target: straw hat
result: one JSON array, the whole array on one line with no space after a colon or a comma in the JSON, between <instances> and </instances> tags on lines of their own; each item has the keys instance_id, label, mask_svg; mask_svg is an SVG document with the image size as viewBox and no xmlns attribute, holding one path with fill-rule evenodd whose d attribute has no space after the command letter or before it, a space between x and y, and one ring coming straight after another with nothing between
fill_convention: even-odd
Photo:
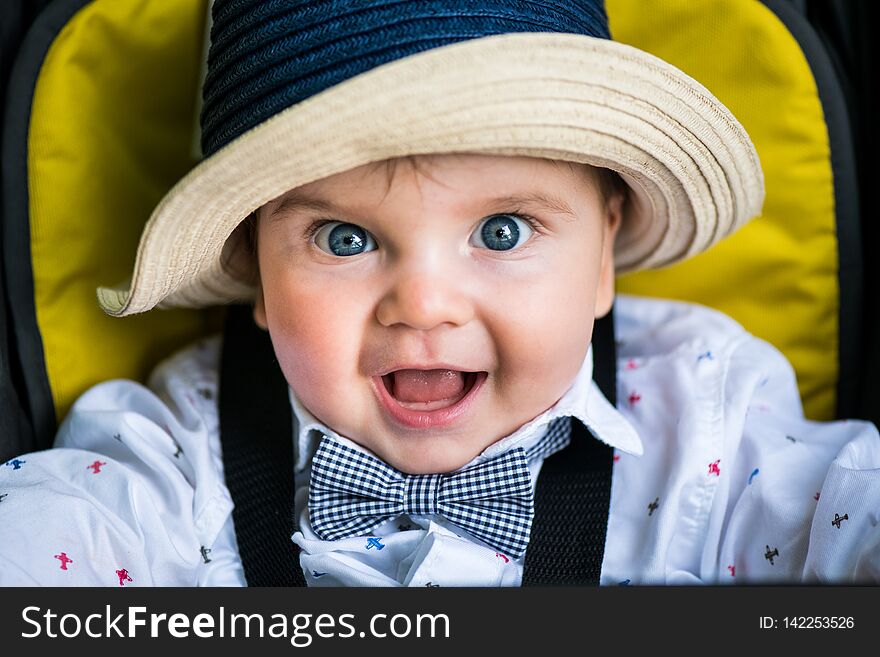
<instances>
[{"instance_id":1,"label":"straw hat","mask_svg":"<svg viewBox=\"0 0 880 657\"><path fill-rule=\"evenodd\" d=\"M97 291L100 304L109 315L124 316L160 307L212 305L253 298L254 282L244 266L236 226L254 210L287 190L364 164L413 154L466 153L531 156L591 164L616 170L631 188L615 249L618 272L666 266L705 250L759 213L764 193L760 161L746 132L729 111L700 84L676 68L647 53L611 40L601 0L498 0L490 2L447 0L215 0L201 123L204 159L164 197L144 227L130 283Z\"/></svg>"}]
</instances>

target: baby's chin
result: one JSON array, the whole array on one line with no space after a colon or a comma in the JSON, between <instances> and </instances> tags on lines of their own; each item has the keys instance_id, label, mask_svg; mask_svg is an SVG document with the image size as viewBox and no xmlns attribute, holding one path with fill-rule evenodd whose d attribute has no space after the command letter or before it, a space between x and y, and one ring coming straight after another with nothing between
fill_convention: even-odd
<instances>
[{"instance_id":1,"label":"baby's chin","mask_svg":"<svg viewBox=\"0 0 880 657\"><path fill-rule=\"evenodd\" d=\"M391 453L376 454L384 461L392 467L404 473L413 475L426 474L438 474L456 471L469 463L485 449L482 445L469 448L436 445L429 449L418 449L414 446L409 449L395 450Z\"/></svg>"}]
</instances>

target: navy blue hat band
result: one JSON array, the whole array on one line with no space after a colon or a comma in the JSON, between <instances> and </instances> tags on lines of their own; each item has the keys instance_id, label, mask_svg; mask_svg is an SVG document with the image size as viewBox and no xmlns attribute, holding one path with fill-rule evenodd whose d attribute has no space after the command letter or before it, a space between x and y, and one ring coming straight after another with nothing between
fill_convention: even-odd
<instances>
[{"instance_id":1,"label":"navy blue hat band","mask_svg":"<svg viewBox=\"0 0 880 657\"><path fill-rule=\"evenodd\" d=\"M566 5L528 0L488 3L450 1L438 2L434 1L390 0L383 2L349 2L341 9L334 7L330 16L326 4L339 4L330 0L293 3L289 0L271 0L259 3L251 12L235 14L233 23L228 16L223 20L215 14L212 29L212 37L218 40L211 49L211 68L223 69L227 46L234 45L238 58L279 38L312 29L317 38L326 41L338 36L341 22L354 22L366 30L387 24L389 10L394 8L395 20L401 21L416 18L450 18L476 16L519 18L543 27L543 31L571 31L578 34L585 26L596 25L601 28L595 36L608 36L604 13L595 14L597 8L581 6L576 3ZM221 7L235 6L241 10L254 0L237 0L232 3L224 3ZM557 25L554 30L547 29L551 25ZM529 11L521 11L524 4Z\"/></svg>"},{"instance_id":2,"label":"navy blue hat band","mask_svg":"<svg viewBox=\"0 0 880 657\"><path fill-rule=\"evenodd\" d=\"M216 0L202 114L202 147L206 157L275 114L330 87L376 67L419 52L465 40L506 33L527 32L551 32L580 34L609 39L607 21L601 1L555 2L509 1L481 2L457 0L404 2L319 0Z\"/></svg>"},{"instance_id":3,"label":"navy blue hat band","mask_svg":"<svg viewBox=\"0 0 880 657\"><path fill-rule=\"evenodd\" d=\"M246 72L252 65L271 64L273 59L296 57L301 53L355 36L364 36L376 30L407 25L408 31L417 32L420 22L435 21L435 31L446 25L447 29L456 30L458 21L472 25L473 34L482 36L499 33L507 23L510 31L548 31L580 33L583 29L584 16L576 14L555 14L546 16L524 15L511 12L509 8L495 7L491 10L474 11L469 15L462 13L456 2L445 2L440 10L424 13L414 13L411 7L407 13L396 18L395 23L388 23L387 11L374 9L335 16L331 19L311 23L300 16L298 10L261 22L248 18L245 33L238 24L234 33L221 33L215 28L215 39L209 58L209 87L221 77L229 77L232 85L239 74L227 72L231 65ZM552 24L555 30L547 29Z\"/></svg>"}]
</instances>

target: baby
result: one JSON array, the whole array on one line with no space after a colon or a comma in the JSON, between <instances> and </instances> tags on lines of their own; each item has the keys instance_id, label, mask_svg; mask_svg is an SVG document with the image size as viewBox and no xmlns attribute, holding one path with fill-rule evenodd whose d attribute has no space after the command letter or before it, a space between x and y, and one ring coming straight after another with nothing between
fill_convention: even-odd
<instances>
[{"instance_id":1,"label":"baby","mask_svg":"<svg viewBox=\"0 0 880 657\"><path fill-rule=\"evenodd\" d=\"M615 273L666 265L700 253L759 212L764 185L756 153L744 130L721 104L687 75L649 55L610 41L602 3L298 2L260 12L260 3L216 1L202 117L204 160L162 201L144 231L131 284L97 293L103 308L116 317L171 305L202 306L249 299L255 324L267 333L287 386L291 421L272 440L292 455L291 498L281 500L296 520L277 552L292 563L279 582L315 586L513 586L536 583L652 584L880 581L876 512L880 505L880 436L867 422L813 423L804 419L793 371L781 353L718 312L692 304L614 295ZM265 472L240 470L222 417L230 402L220 339L212 337L160 364L146 387L126 380L102 383L81 396L59 430L55 449L14 458L0 472L0 585L261 585L269 556L254 552L244 510L271 487ZM613 309L616 386L600 390L598 365L614 347L593 342L595 323Z\"/></svg>"}]
</instances>

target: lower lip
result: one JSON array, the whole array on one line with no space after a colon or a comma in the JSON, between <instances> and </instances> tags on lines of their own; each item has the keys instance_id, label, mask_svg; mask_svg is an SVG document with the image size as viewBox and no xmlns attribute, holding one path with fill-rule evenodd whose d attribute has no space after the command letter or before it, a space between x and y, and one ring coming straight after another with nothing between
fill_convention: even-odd
<instances>
[{"instance_id":1,"label":"lower lip","mask_svg":"<svg viewBox=\"0 0 880 657\"><path fill-rule=\"evenodd\" d=\"M446 427L454 423L465 414L472 405L478 392L489 375L485 372L478 372L471 388L461 399L447 407L428 411L421 411L403 407L391 395L387 389L381 377L373 377L373 384L382 406L395 422L408 428L423 429Z\"/></svg>"}]
</instances>

